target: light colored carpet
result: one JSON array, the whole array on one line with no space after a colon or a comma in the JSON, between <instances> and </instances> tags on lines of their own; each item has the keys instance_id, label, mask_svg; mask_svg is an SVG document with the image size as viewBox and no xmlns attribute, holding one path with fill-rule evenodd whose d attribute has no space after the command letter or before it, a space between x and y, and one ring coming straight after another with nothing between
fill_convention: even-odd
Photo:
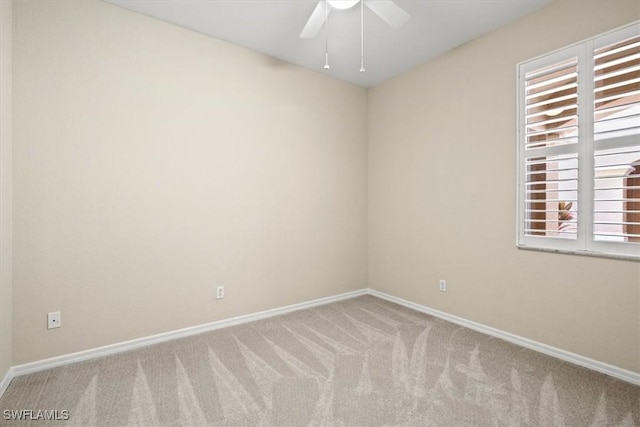
<instances>
[{"instance_id":1,"label":"light colored carpet","mask_svg":"<svg viewBox=\"0 0 640 427\"><path fill-rule=\"evenodd\" d=\"M558 360L370 296L365 296L136 350L15 378L0 401L0 423L15 425L213 425L247 426L287 425L360 426L393 425L432 426L494 425L505 426L640 426L640 387ZM69 410L69 420L54 422L4 421L4 410Z\"/></svg>"}]
</instances>

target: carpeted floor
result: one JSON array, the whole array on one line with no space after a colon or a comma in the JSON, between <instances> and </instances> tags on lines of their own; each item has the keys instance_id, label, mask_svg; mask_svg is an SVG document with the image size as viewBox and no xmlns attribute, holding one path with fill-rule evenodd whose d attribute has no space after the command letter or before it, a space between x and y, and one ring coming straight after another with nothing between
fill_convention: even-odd
<instances>
[{"instance_id":1,"label":"carpeted floor","mask_svg":"<svg viewBox=\"0 0 640 427\"><path fill-rule=\"evenodd\" d=\"M364 296L140 349L15 378L0 401L0 425L139 425L338 426L342 425L481 426L640 426L640 387L558 360L370 296ZM68 411L68 421L5 421L5 410L49 410Z\"/></svg>"}]
</instances>

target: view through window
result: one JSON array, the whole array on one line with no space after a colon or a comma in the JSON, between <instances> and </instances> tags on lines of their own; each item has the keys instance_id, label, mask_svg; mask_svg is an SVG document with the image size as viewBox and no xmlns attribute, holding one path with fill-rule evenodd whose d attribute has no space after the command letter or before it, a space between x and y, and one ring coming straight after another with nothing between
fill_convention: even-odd
<instances>
[{"instance_id":1,"label":"view through window","mask_svg":"<svg viewBox=\"0 0 640 427\"><path fill-rule=\"evenodd\" d=\"M636 24L520 65L519 70L519 100L520 118L519 141L519 246L636 257L640 258L640 25Z\"/></svg>"}]
</instances>

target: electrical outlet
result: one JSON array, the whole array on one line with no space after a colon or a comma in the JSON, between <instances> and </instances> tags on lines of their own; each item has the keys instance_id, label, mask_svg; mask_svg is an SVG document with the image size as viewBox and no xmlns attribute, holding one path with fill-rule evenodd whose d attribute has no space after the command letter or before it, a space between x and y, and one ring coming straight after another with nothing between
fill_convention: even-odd
<instances>
[{"instance_id":1,"label":"electrical outlet","mask_svg":"<svg viewBox=\"0 0 640 427\"><path fill-rule=\"evenodd\" d=\"M443 292L445 292L447 291L446 286L446 280L440 280L439 283L439 290Z\"/></svg>"},{"instance_id":2,"label":"electrical outlet","mask_svg":"<svg viewBox=\"0 0 640 427\"><path fill-rule=\"evenodd\" d=\"M216 299L223 299L224 297L224 286L217 286L216 293Z\"/></svg>"},{"instance_id":3,"label":"electrical outlet","mask_svg":"<svg viewBox=\"0 0 640 427\"><path fill-rule=\"evenodd\" d=\"M61 312L49 312L47 316L47 329L52 329L61 327Z\"/></svg>"}]
</instances>

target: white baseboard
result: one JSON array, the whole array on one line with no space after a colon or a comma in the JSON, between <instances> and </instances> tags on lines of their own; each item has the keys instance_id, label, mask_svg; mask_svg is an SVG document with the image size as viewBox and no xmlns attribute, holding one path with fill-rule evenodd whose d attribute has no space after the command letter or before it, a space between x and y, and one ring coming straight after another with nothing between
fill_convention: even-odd
<instances>
[{"instance_id":1,"label":"white baseboard","mask_svg":"<svg viewBox=\"0 0 640 427\"><path fill-rule=\"evenodd\" d=\"M492 336L496 337L515 344L556 358L600 372L636 385L640 385L640 373L633 372L625 369L557 348L494 328L418 304L372 289L367 289L369 294L423 313L431 315L461 326Z\"/></svg>"},{"instance_id":2,"label":"white baseboard","mask_svg":"<svg viewBox=\"0 0 640 427\"><path fill-rule=\"evenodd\" d=\"M14 377L69 364L105 356L218 329L254 321L295 311L368 294L406 307L468 328L565 361L591 369L640 386L640 374L525 338L453 315L418 304L372 289L363 289L338 295L231 318L123 342L15 366L11 367L0 382L0 398Z\"/></svg>"},{"instance_id":3,"label":"white baseboard","mask_svg":"<svg viewBox=\"0 0 640 427\"><path fill-rule=\"evenodd\" d=\"M11 382L15 375L15 371L14 367L10 367L0 382L0 397L3 397L2 396Z\"/></svg>"},{"instance_id":4,"label":"white baseboard","mask_svg":"<svg viewBox=\"0 0 640 427\"><path fill-rule=\"evenodd\" d=\"M77 362L92 359L139 348L179 338L190 336L222 328L250 322L295 311L338 301L367 294L367 289L359 290L337 295L263 311L251 314L234 317L213 322L122 342L69 354L59 356L16 366L11 368L12 375L8 382L11 378Z\"/></svg>"}]
</instances>

